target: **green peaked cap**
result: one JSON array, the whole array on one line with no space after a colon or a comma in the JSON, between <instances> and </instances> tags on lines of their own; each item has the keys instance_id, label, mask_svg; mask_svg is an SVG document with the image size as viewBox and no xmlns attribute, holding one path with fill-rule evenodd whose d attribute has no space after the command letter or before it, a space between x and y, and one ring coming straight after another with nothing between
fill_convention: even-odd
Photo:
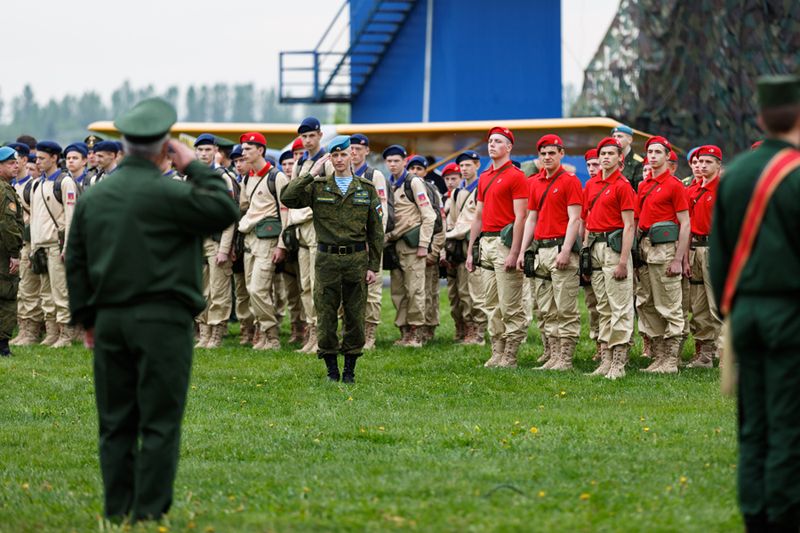
<instances>
[{"instance_id":1,"label":"green peaked cap","mask_svg":"<svg viewBox=\"0 0 800 533\"><path fill-rule=\"evenodd\" d=\"M795 104L800 104L800 76L794 75L776 75L760 77L757 82L758 102L761 109L778 107Z\"/></svg>"},{"instance_id":2,"label":"green peaked cap","mask_svg":"<svg viewBox=\"0 0 800 533\"><path fill-rule=\"evenodd\" d=\"M114 121L114 125L122 135L135 142L145 143L155 141L167 134L172 126L177 120L177 115L173 106L161 98L150 98L141 101L128 111L124 113Z\"/></svg>"}]
</instances>

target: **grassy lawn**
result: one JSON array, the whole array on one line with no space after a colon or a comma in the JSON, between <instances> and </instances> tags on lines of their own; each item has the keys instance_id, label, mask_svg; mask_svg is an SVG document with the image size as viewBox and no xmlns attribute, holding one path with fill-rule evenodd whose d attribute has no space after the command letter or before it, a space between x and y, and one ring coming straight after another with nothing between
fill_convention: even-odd
<instances>
[{"instance_id":1,"label":"grassy lawn","mask_svg":"<svg viewBox=\"0 0 800 533\"><path fill-rule=\"evenodd\" d=\"M720 397L717 370L687 370L676 376L651 376L634 370L647 365L636 347L628 378L615 382L583 375L596 365L589 360L592 347L584 331L574 372L560 373L533 371L541 346L535 332L523 348L518 371L483 369L489 348L452 346L452 323L442 298L443 323L433 344L422 349L393 348L397 335L387 294L377 350L360 359L354 386L326 382L323 362L287 349L277 354L256 353L227 338L224 349L196 352L173 508L164 524L133 527L132 531L386 531L729 531L741 528L735 493L736 451L734 401ZM17 347L14 358L0 360L0 531L98 531L102 507L90 352L76 346L68 350Z\"/></svg>"}]
</instances>

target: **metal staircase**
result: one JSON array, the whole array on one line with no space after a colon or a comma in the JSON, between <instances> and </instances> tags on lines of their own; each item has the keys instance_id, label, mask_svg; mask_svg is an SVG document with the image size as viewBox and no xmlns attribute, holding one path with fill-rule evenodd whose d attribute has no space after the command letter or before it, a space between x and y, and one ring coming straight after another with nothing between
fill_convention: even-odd
<instances>
[{"instance_id":1,"label":"metal staircase","mask_svg":"<svg viewBox=\"0 0 800 533\"><path fill-rule=\"evenodd\" d=\"M345 1L313 51L280 51L279 94L281 103L349 103L358 95L378 65L418 0L373 0L372 5L358 29L353 32L350 26L351 14L344 9L350 4L349 0Z\"/></svg>"}]
</instances>

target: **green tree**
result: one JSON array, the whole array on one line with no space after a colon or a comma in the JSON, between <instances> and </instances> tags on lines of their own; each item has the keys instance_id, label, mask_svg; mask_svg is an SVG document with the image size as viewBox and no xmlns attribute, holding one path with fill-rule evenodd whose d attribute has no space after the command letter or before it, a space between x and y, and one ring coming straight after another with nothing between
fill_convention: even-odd
<instances>
[{"instance_id":1,"label":"green tree","mask_svg":"<svg viewBox=\"0 0 800 533\"><path fill-rule=\"evenodd\" d=\"M232 107L231 120L234 122L249 122L254 120L255 108L255 97L253 84L239 84L234 87L234 97Z\"/></svg>"}]
</instances>

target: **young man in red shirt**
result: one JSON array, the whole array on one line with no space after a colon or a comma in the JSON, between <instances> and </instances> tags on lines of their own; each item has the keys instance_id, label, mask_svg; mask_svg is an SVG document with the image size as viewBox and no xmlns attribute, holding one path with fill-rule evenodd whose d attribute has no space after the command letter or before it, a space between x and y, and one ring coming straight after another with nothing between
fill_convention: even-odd
<instances>
[{"instance_id":1,"label":"young man in red shirt","mask_svg":"<svg viewBox=\"0 0 800 533\"><path fill-rule=\"evenodd\" d=\"M543 168L531 182L527 207L528 211L520 253L518 257L518 269L523 270L525 252L533 240L536 251L534 279L534 299L543 319L539 326L550 348L551 358L540 368L554 370L568 370L572 368L572 360L580 332L580 314L578 305L579 280L578 275L579 259L575 244L579 241L580 219L583 201L582 187L578 178L564 169L561 162L565 154L563 141L557 135L549 134L542 137L537 144L537 151Z\"/></svg>"},{"instance_id":2,"label":"young man in red shirt","mask_svg":"<svg viewBox=\"0 0 800 533\"><path fill-rule=\"evenodd\" d=\"M678 369L680 343L684 327L684 319L682 308L681 279L689 243L690 229L688 206L685 187L668 169L668 154L672 147L665 137L657 136L649 139L645 146L653 177L640 184L638 191L637 206L641 256L644 263L638 270L637 305L640 331L649 337L653 363L644 371L659 373L676 373Z\"/></svg>"},{"instance_id":3,"label":"young man in red shirt","mask_svg":"<svg viewBox=\"0 0 800 533\"><path fill-rule=\"evenodd\" d=\"M718 146L708 145L699 148L695 153L698 163L698 174L703 177L696 181L688 190L691 227L691 238L688 275L690 284L691 320L691 329L695 342L695 357L686 365L690 368L713 368L713 359L716 353L722 325L712 291L708 267L708 246L712 215L716 199L722 160L722 151Z\"/></svg>"},{"instance_id":4,"label":"young man in red shirt","mask_svg":"<svg viewBox=\"0 0 800 533\"><path fill-rule=\"evenodd\" d=\"M517 364L517 354L519 347L527 338L527 320L521 297L525 275L517 270L516 265L520 251L526 211L528 189L525 174L511 163L510 156L514 141L514 135L508 128L496 127L490 130L488 136L488 152L493 164L482 173L479 179L475 217L471 225L466 267L469 272L474 272L476 267L472 255L473 248L480 235L480 265L484 274L485 305L489 320L489 331L493 355L484 366L515 368ZM501 237L504 228L506 236L505 243Z\"/></svg>"},{"instance_id":5,"label":"young man in red shirt","mask_svg":"<svg viewBox=\"0 0 800 533\"><path fill-rule=\"evenodd\" d=\"M631 185L621 173L622 146L615 138L602 139L597 148L602 172L598 177L588 182L584 193L583 216L587 232L584 245L591 248L592 268L591 278L597 301L597 308L600 315L599 340L601 344L601 364L592 375L601 375L613 380L624 376L633 324L633 268L630 254L635 232L634 220L635 194Z\"/></svg>"},{"instance_id":6,"label":"young man in red shirt","mask_svg":"<svg viewBox=\"0 0 800 533\"><path fill-rule=\"evenodd\" d=\"M584 291L584 299L589 315L589 335L591 340L595 341L595 352L592 356L592 360L600 360L602 353L602 348L599 336L599 315L597 309L597 299L591 283L591 276L587 275L580 281ZM586 152L584 157L587 170L590 178L584 186L584 194L589 185L595 181L602 179L602 171L598 155L598 151L595 147ZM585 223L583 230L579 239L583 243L585 231Z\"/></svg>"}]
</instances>

